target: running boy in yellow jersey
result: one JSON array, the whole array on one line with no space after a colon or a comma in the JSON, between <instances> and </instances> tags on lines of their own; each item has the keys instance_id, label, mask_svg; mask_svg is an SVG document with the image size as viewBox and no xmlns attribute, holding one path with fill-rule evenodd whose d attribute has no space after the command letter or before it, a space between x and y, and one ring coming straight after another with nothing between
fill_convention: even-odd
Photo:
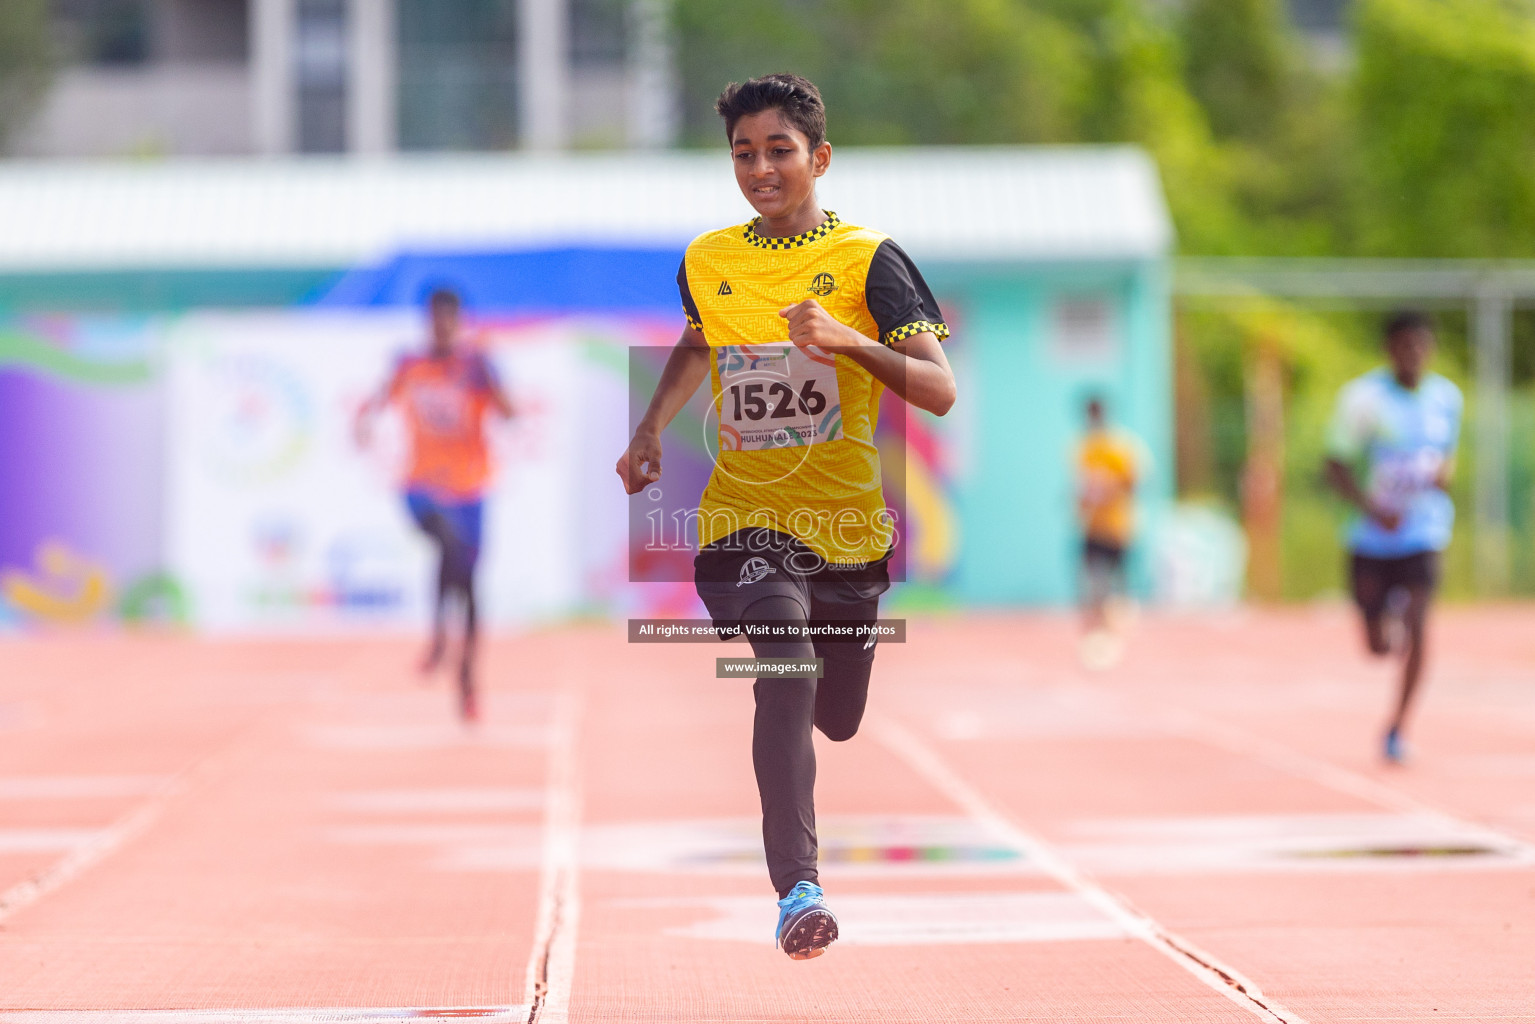
<instances>
[{"instance_id":1,"label":"running boy in yellow jersey","mask_svg":"<svg viewBox=\"0 0 1535 1024\"><path fill-rule=\"evenodd\" d=\"M1124 562L1134 529L1134 493L1140 470L1134 439L1107 426L1102 400L1093 396L1086 405L1087 430L1077 448L1078 511L1083 530L1082 604L1085 630L1081 655L1087 667L1107 668L1119 655L1119 639L1114 633L1109 612L1110 601L1125 592Z\"/></svg>"},{"instance_id":2,"label":"running boy in yellow jersey","mask_svg":"<svg viewBox=\"0 0 1535 1024\"><path fill-rule=\"evenodd\" d=\"M779 74L730 85L718 99L740 191L760 216L747 223L704 234L690 244L677 278L688 326L671 355L647 412L616 469L630 494L661 478L661 432L708 376L719 421L720 453L700 503L696 585L717 626L746 629L757 658L822 659L821 677L758 677L752 756L762 805L764 846L779 905L777 943L794 960L818 956L837 936L837 925L818 885L812 726L833 740L850 739L862 719L874 653L873 640L845 643L806 639L803 628L818 622L873 623L888 577L895 528L886 510L874 434L881 394L887 388L915 407L942 415L955 403L955 382L939 341L949 333L932 294L908 256L884 234L845 223L819 206L814 185L832 164L823 104L816 86L799 76ZM753 635L750 626L767 623L794 626L800 637L772 641Z\"/></svg>"}]
</instances>

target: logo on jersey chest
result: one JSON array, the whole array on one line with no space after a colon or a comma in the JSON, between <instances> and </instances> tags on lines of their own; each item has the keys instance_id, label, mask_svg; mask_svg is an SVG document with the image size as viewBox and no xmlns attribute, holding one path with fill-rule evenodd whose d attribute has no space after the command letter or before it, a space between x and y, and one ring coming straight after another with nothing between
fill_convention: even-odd
<instances>
[{"instance_id":1,"label":"logo on jersey chest","mask_svg":"<svg viewBox=\"0 0 1535 1024\"><path fill-rule=\"evenodd\" d=\"M814 276L808 291L820 297L826 297L839 289L833 274L822 272Z\"/></svg>"},{"instance_id":2,"label":"logo on jersey chest","mask_svg":"<svg viewBox=\"0 0 1535 1024\"><path fill-rule=\"evenodd\" d=\"M758 556L753 556L743 563L740 572L740 578L737 584L738 587L760 581L777 570L769 564L766 559Z\"/></svg>"}]
</instances>

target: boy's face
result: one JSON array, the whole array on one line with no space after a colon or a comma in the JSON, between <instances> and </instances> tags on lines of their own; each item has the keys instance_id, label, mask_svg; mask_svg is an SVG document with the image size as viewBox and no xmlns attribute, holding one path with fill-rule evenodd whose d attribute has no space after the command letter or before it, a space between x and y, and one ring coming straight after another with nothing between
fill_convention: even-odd
<instances>
[{"instance_id":1,"label":"boy's face","mask_svg":"<svg viewBox=\"0 0 1535 1024\"><path fill-rule=\"evenodd\" d=\"M1404 384L1412 388L1421 379L1434 348L1435 340L1433 332L1425 327L1414 327L1398 331L1386 340L1386 348L1395 376Z\"/></svg>"},{"instance_id":2,"label":"boy's face","mask_svg":"<svg viewBox=\"0 0 1535 1024\"><path fill-rule=\"evenodd\" d=\"M459 308L451 303L435 302L429 307L432 327L432 348L436 353L445 354L452 350L457 339L460 320Z\"/></svg>"},{"instance_id":3,"label":"boy's face","mask_svg":"<svg viewBox=\"0 0 1535 1024\"><path fill-rule=\"evenodd\" d=\"M830 163L831 145L824 142L812 151L807 135L785 122L779 110L771 109L741 118L733 131L732 150L736 180L743 194L760 216L767 220L788 216L798 210L813 196L816 178L824 174Z\"/></svg>"}]
</instances>

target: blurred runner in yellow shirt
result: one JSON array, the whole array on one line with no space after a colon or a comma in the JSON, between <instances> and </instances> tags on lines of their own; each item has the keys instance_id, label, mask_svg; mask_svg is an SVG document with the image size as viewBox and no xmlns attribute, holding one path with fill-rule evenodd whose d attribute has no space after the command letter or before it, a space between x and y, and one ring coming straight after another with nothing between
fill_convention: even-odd
<instances>
[{"instance_id":1,"label":"blurred runner in yellow shirt","mask_svg":"<svg viewBox=\"0 0 1535 1024\"><path fill-rule=\"evenodd\" d=\"M1093 396L1086 405L1087 431L1077 448L1078 511L1084 534L1082 597L1085 633L1082 650L1084 664L1099 669L1113 663L1119 655L1119 640L1114 630L1109 602L1125 594L1124 558L1134 532L1134 493L1140 470L1136 443L1131 436L1107 427L1102 400Z\"/></svg>"}]
</instances>

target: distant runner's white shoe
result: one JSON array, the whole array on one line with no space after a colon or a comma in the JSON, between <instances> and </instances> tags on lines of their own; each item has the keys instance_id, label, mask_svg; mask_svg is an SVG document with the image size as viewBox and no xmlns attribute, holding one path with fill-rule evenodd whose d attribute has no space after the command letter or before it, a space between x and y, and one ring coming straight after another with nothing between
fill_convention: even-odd
<instances>
[{"instance_id":1,"label":"distant runner's white shoe","mask_svg":"<svg viewBox=\"0 0 1535 1024\"><path fill-rule=\"evenodd\" d=\"M1084 635L1080 643L1079 656L1084 667L1093 671L1102 671L1113 667L1120 661L1123 651L1123 642L1118 635L1108 629L1095 629Z\"/></svg>"}]
</instances>

